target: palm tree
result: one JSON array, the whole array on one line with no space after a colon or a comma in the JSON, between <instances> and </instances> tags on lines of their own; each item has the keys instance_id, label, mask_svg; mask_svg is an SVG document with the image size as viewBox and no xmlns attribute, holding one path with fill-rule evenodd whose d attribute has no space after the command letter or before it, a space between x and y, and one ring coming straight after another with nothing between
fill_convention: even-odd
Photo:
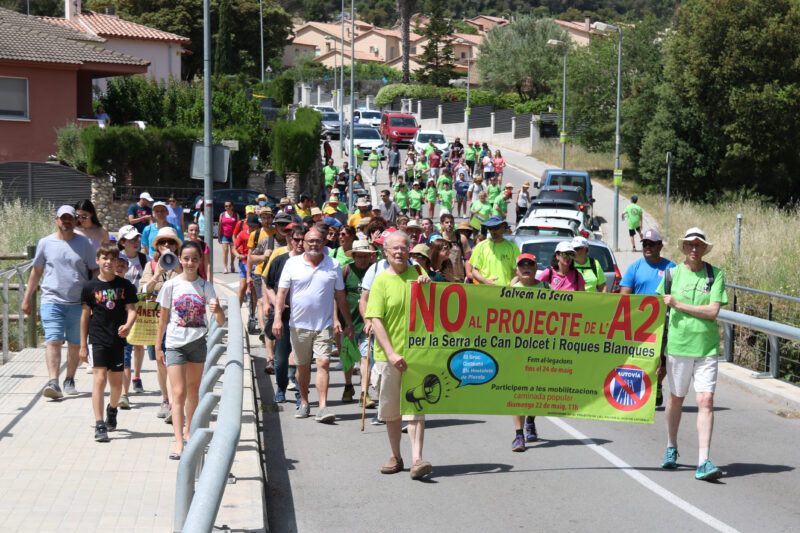
<instances>
[{"instance_id":1,"label":"palm tree","mask_svg":"<svg viewBox=\"0 0 800 533\"><path fill-rule=\"evenodd\" d=\"M397 7L401 20L402 46L402 54L403 58L402 67L402 83L410 83L409 63L410 47L410 19L417 4L417 0L397 0Z\"/></svg>"}]
</instances>

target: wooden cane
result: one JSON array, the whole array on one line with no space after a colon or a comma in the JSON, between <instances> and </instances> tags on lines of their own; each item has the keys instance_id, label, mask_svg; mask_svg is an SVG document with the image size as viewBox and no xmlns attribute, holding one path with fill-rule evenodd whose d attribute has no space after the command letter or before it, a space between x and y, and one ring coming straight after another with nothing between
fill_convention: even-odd
<instances>
[{"instance_id":1,"label":"wooden cane","mask_svg":"<svg viewBox=\"0 0 800 533\"><path fill-rule=\"evenodd\" d=\"M368 341L368 355L366 369L366 376L362 375L362 387L363 391L362 404L361 431L363 432L365 428L366 405L367 405L370 371L370 360L372 356L373 336L371 332Z\"/></svg>"}]
</instances>

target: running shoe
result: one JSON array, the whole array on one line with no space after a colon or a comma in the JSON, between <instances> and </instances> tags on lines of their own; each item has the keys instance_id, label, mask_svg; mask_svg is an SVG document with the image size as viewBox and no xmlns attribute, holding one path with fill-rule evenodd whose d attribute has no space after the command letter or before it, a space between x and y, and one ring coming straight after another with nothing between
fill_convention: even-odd
<instances>
[{"instance_id":1,"label":"running shoe","mask_svg":"<svg viewBox=\"0 0 800 533\"><path fill-rule=\"evenodd\" d=\"M275 394L274 397L274 402L277 403L283 403L286 401L285 392L279 389Z\"/></svg>"},{"instance_id":2,"label":"running shoe","mask_svg":"<svg viewBox=\"0 0 800 533\"><path fill-rule=\"evenodd\" d=\"M677 464L677 459L679 455L677 448L673 447L667 447L665 454L664 459L661 465L662 469L676 469L678 465ZM698 470L699 473L699 467Z\"/></svg>"},{"instance_id":3,"label":"running shoe","mask_svg":"<svg viewBox=\"0 0 800 533\"><path fill-rule=\"evenodd\" d=\"M164 423L172 425L172 419L173 417L171 408L171 404L168 405L169 409L169 410L164 419Z\"/></svg>"},{"instance_id":4,"label":"running shoe","mask_svg":"<svg viewBox=\"0 0 800 533\"><path fill-rule=\"evenodd\" d=\"M525 433L526 435L525 440L528 442L536 442L538 439L538 435L535 422L532 418L531 421L525 424Z\"/></svg>"},{"instance_id":5,"label":"running shoe","mask_svg":"<svg viewBox=\"0 0 800 533\"><path fill-rule=\"evenodd\" d=\"M115 431L117 427L117 419L118 409L110 406L112 405L107 405L106 412L106 426L109 431Z\"/></svg>"},{"instance_id":6,"label":"running shoe","mask_svg":"<svg viewBox=\"0 0 800 533\"><path fill-rule=\"evenodd\" d=\"M157 413L157 418L166 418L166 417L170 412L170 406L168 401L166 400L162 400L159 410Z\"/></svg>"},{"instance_id":7,"label":"running shoe","mask_svg":"<svg viewBox=\"0 0 800 533\"><path fill-rule=\"evenodd\" d=\"M521 452L525 451L525 438L521 435L516 435L516 436L512 443L512 452Z\"/></svg>"},{"instance_id":8,"label":"running shoe","mask_svg":"<svg viewBox=\"0 0 800 533\"><path fill-rule=\"evenodd\" d=\"M135 393L144 393L145 391L143 387L143 386L141 378L133 378L132 381L133 385L133 389Z\"/></svg>"},{"instance_id":9,"label":"running shoe","mask_svg":"<svg viewBox=\"0 0 800 533\"><path fill-rule=\"evenodd\" d=\"M74 377L65 377L63 385L64 394L72 396L79 394L76 388Z\"/></svg>"},{"instance_id":10,"label":"running shoe","mask_svg":"<svg viewBox=\"0 0 800 533\"><path fill-rule=\"evenodd\" d=\"M108 429L103 421L97 421L95 428L95 440L98 442L109 442Z\"/></svg>"},{"instance_id":11,"label":"running shoe","mask_svg":"<svg viewBox=\"0 0 800 533\"><path fill-rule=\"evenodd\" d=\"M63 397L63 394L57 380L53 379L54 380L49 380L42 392L42 395L47 398L54 399L59 399Z\"/></svg>"},{"instance_id":12,"label":"running shoe","mask_svg":"<svg viewBox=\"0 0 800 533\"><path fill-rule=\"evenodd\" d=\"M701 464L701 465L697 467L695 477L698 480L704 480L709 481L719 479L722 475L722 471L717 467L708 459Z\"/></svg>"},{"instance_id":13,"label":"running shoe","mask_svg":"<svg viewBox=\"0 0 800 533\"><path fill-rule=\"evenodd\" d=\"M301 419L302 418L308 418L310 414L309 404L301 404L297 409L295 416L295 418Z\"/></svg>"},{"instance_id":14,"label":"running shoe","mask_svg":"<svg viewBox=\"0 0 800 533\"><path fill-rule=\"evenodd\" d=\"M287 390L292 391L297 390L297 385L295 380L291 380L288 385L287 388Z\"/></svg>"},{"instance_id":15,"label":"running shoe","mask_svg":"<svg viewBox=\"0 0 800 533\"><path fill-rule=\"evenodd\" d=\"M275 370L274 367L274 363L272 360L268 360L266 364L264 371L267 374L274 374Z\"/></svg>"},{"instance_id":16,"label":"running shoe","mask_svg":"<svg viewBox=\"0 0 800 533\"><path fill-rule=\"evenodd\" d=\"M353 385L345 385L341 401L345 403L350 403L354 401L355 389Z\"/></svg>"},{"instance_id":17,"label":"running shoe","mask_svg":"<svg viewBox=\"0 0 800 533\"><path fill-rule=\"evenodd\" d=\"M130 410L130 404L129 399L127 394L122 394L120 397L118 404L118 408L124 410Z\"/></svg>"},{"instance_id":18,"label":"running shoe","mask_svg":"<svg viewBox=\"0 0 800 533\"><path fill-rule=\"evenodd\" d=\"M376 403L373 399L368 396L367 395L366 404L366 408L369 409L373 409L376 407ZM362 394L359 401L359 407L363 407L364 397L364 395Z\"/></svg>"},{"instance_id":19,"label":"running shoe","mask_svg":"<svg viewBox=\"0 0 800 533\"><path fill-rule=\"evenodd\" d=\"M335 420L335 415L326 407L318 410L317 414L315 418L316 421L321 423L332 424Z\"/></svg>"},{"instance_id":20,"label":"running shoe","mask_svg":"<svg viewBox=\"0 0 800 533\"><path fill-rule=\"evenodd\" d=\"M385 422L376 415L376 416L373 417L371 421L371 425L377 426L381 425L385 425Z\"/></svg>"}]
</instances>

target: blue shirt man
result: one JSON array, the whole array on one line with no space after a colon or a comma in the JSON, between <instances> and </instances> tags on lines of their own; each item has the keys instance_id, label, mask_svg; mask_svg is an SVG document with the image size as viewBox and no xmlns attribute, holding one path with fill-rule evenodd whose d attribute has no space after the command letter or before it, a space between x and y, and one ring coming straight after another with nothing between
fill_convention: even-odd
<instances>
[{"instance_id":1,"label":"blue shirt man","mask_svg":"<svg viewBox=\"0 0 800 533\"><path fill-rule=\"evenodd\" d=\"M621 282L621 294L656 295L656 290L661 282L667 269L676 266L673 262L659 255L663 247L662 237L657 230L649 229L644 233L642 241L643 257L632 264L626 271Z\"/></svg>"}]
</instances>

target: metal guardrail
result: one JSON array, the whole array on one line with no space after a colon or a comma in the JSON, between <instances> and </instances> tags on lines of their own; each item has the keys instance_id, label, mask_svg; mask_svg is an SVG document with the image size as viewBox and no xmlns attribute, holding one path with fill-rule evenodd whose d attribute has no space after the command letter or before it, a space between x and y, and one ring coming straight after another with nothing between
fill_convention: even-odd
<instances>
[{"instance_id":1,"label":"metal guardrail","mask_svg":"<svg viewBox=\"0 0 800 533\"><path fill-rule=\"evenodd\" d=\"M733 326L742 326L766 334L770 346L769 357L767 361L767 372L757 375L757 377L765 377L780 378L780 339L786 339L800 343L800 328L783 324L768 320L731 311L721 310L716 320L723 324L723 354L727 362L734 362L734 349Z\"/></svg>"},{"instance_id":2,"label":"metal guardrail","mask_svg":"<svg viewBox=\"0 0 800 533\"><path fill-rule=\"evenodd\" d=\"M240 435L243 394L244 361L243 340L244 332L238 299L235 295L228 298L227 329L212 320L207 339L208 351L199 392L199 402L193 418L190 430L190 439L185 448L178 468L173 526L173 532L211 532L230 473ZM209 429L211 413L220 404L215 429ZM222 393L213 392L214 385L224 375ZM225 367L217 364L223 352L227 352ZM227 346L221 342L226 332L228 333Z\"/></svg>"},{"instance_id":3,"label":"metal guardrail","mask_svg":"<svg viewBox=\"0 0 800 533\"><path fill-rule=\"evenodd\" d=\"M36 296L34 292L32 305L34 312L27 319L22 310L22 303L27 284L27 279L25 275L33 266L33 256L35 252L35 247L29 247L27 254L18 254L0 257L0 259L29 259L20 263L6 267L0 268L0 279L2 283L2 293L0 293L0 311L2 318L2 337L0 341L2 345L2 365L9 361L9 326L11 321L17 321L17 345L19 350L26 345L37 346L36 317L38 312L35 300ZM11 291L16 291L18 296L15 308L17 315L10 315L11 303ZM16 283L9 282L16 277Z\"/></svg>"}]
</instances>

